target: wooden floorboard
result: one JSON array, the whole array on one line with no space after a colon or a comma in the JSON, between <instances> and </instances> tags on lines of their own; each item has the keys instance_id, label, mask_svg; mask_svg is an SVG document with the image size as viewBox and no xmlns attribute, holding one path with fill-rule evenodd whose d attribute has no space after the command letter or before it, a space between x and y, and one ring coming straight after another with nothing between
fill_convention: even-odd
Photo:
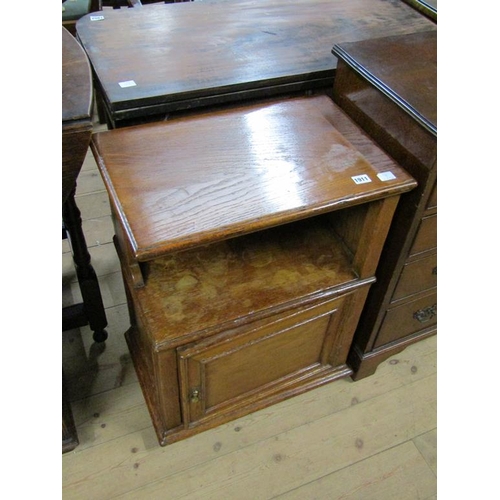
<instances>
[{"instance_id":1,"label":"wooden floorboard","mask_svg":"<svg viewBox=\"0 0 500 500\"><path fill-rule=\"evenodd\" d=\"M277 497L282 500L327 499L335 498L340 499L362 499L366 500L375 499L397 500L430 499L435 495L436 487L436 477L430 469L420 453L412 442L408 441L381 452L342 469L322 477Z\"/></svg>"},{"instance_id":2,"label":"wooden floorboard","mask_svg":"<svg viewBox=\"0 0 500 500\"><path fill-rule=\"evenodd\" d=\"M381 364L374 375L360 381L340 380L172 445L159 447L127 348L124 337L129 321L118 261L113 247L109 203L95 163L89 153L78 181L77 198L94 267L98 274L108 319L108 339L105 345L94 344L88 326L63 333L63 364L80 441L79 447L62 456L62 483L64 499L228 499L232 500L257 499L428 499L436 498L437 469L436 376L436 338L432 337L412 346ZM63 242L63 303L72 303L80 299L67 242Z\"/></svg>"}]
</instances>

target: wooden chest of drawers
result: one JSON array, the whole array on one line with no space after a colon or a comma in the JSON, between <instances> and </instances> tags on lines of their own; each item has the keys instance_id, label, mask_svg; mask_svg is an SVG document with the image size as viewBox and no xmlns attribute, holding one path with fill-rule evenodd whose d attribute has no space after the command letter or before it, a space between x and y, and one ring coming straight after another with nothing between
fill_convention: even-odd
<instances>
[{"instance_id":1,"label":"wooden chest of drawers","mask_svg":"<svg viewBox=\"0 0 500 500\"><path fill-rule=\"evenodd\" d=\"M415 188L415 180L375 145L330 99L324 96L263 103L155 124L119 129L94 135L92 147L109 193L115 222L116 244L122 266L132 323L126 337L160 443L162 446L352 373L347 358L355 328L370 286L375 280L375 270L400 194Z\"/></svg>"},{"instance_id":2,"label":"wooden chest of drawers","mask_svg":"<svg viewBox=\"0 0 500 500\"><path fill-rule=\"evenodd\" d=\"M387 152L418 181L418 188L402 197L383 251L377 273L378 281L371 289L357 329L349 361L355 372L354 378L361 378L372 373L380 362L399 351L409 344L436 332L437 314L436 290L437 284L437 171L436 80L437 68L435 31L338 45L332 51L339 59L334 89L334 100Z\"/></svg>"}]
</instances>

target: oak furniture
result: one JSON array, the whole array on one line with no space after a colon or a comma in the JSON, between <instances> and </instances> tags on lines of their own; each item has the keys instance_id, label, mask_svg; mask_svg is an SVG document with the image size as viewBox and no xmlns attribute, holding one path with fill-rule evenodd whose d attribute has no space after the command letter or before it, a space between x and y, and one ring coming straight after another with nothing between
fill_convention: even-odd
<instances>
[{"instance_id":1,"label":"oak furniture","mask_svg":"<svg viewBox=\"0 0 500 500\"><path fill-rule=\"evenodd\" d=\"M90 66L85 53L75 38L63 26L62 31L62 200L63 234L69 238L78 280L83 302L63 308L62 329L63 331L87 325L93 330L94 340L103 342L107 337L106 327L107 322L97 277L91 263L91 258L87 248L79 209L75 201L76 181L89 147L92 130L91 114L92 108L92 86ZM78 443L70 406L66 396L63 377L63 406L62 440L63 452L72 450Z\"/></svg>"},{"instance_id":2,"label":"oak furniture","mask_svg":"<svg viewBox=\"0 0 500 500\"><path fill-rule=\"evenodd\" d=\"M331 92L336 61L331 52L331 47L338 42L367 39L386 35L436 30L436 25L402 1L368 0L234 0L227 2L190 2L167 5L163 4L149 5L139 9L108 10L101 21L92 21L91 16L85 16L77 22L77 35L87 53L94 71L97 96L101 101L110 129L150 121L163 121L169 113L253 98L312 91Z\"/></svg>"},{"instance_id":3,"label":"oak furniture","mask_svg":"<svg viewBox=\"0 0 500 500\"><path fill-rule=\"evenodd\" d=\"M358 326L348 361L355 371L355 378L361 378L373 373L380 362L400 351L411 343L436 333L437 325L437 68L437 32L425 32L336 45L332 51L339 59L334 89L334 100L343 109L387 152L418 181L418 188L402 197L394 218L377 271L377 282L371 289Z\"/></svg>"},{"instance_id":4,"label":"oak furniture","mask_svg":"<svg viewBox=\"0 0 500 500\"><path fill-rule=\"evenodd\" d=\"M115 241L122 267L131 320L126 338L160 444L165 445L352 373L346 362L354 330L370 285L375 281L375 268L400 195L415 187L415 181L367 137L326 95L260 103L153 124L117 129L93 135L91 146L109 194L115 227Z\"/></svg>"}]
</instances>

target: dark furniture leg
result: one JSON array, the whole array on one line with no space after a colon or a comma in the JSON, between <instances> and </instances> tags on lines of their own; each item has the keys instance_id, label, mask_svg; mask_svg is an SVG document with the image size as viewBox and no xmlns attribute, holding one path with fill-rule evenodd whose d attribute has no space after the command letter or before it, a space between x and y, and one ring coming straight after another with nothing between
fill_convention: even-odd
<instances>
[{"instance_id":1,"label":"dark furniture leg","mask_svg":"<svg viewBox=\"0 0 500 500\"><path fill-rule=\"evenodd\" d=\"M84 304L79 304L63 309L63 331L88 324L93 332L93 339L97 342L102 342L106 340L108 335L105 329L107 321L97 276L91 264L91 259L83 233L81 215L74 198L76 186L63 206L63 221L71 246L79 284Z\"/></svg>"}]
</instances>

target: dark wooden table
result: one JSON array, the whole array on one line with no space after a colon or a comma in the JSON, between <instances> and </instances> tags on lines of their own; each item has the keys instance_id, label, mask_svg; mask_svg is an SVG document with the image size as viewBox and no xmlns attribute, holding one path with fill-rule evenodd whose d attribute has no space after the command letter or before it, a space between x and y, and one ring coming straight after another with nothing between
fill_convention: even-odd
<instances>
[{"instance_id":1,"label":"dark wooden table","mask_svg":"<svg viewBox=\"0 0 500 500\"><path fill-rule=\"evenodd\" d=\"M68 307L63 310L63 330L89 325L96 341L103 341L108 336L104 329L107 323L96 273L91 265L91 261L82 227L81 215L75 200L76 182L88 149L92 132L92 112L93 94L91 70L87 57L80 44L66 29L62 27L62 196L63 220L65 233L69 237L80 288L84 303Z\"/></svg>"},{"instance_id":2,"label":"dark wooden table","mask_svg":"<svg viewBox=\"0 0 500 500\"><path fill-rule=\"evenodd\" d=\"M436 25L401 0L233 0L229 2L196 2L149 5L141 8L116 10L103 13L104 19L94 22L91 16L86 16L77 22L77 35L87 53L95 72L96 84L109 127L118 127L139 122L161 120L170 112L281 94L332 88L336 62L330 50L336 43L368 39L387 35L436 30Z\"/></svg>"},{"instance_id":3,"label":"dark wooden table","mask_svg":"<svg viewBox=\"0 0 500 500\"><path fill-rule=\"evenodd\" d=\"M92 84L90 67L86 55L81 46L67 30L63 27L62 32L62 161L62 203L66 201L74 187L89 145L92 129L91 117L92 107Z\"/></svg>"},{"instance_id":4,"label":"dark wooden table","mask_svg":"<svg viewBox=\"0 0 500 500\"><path fill-rule=\"evenodd\" d=\"M85 53L75 38L63 27L62 32L62 190L63 234L68 236L70 242L83 302L63 308L62 331L88 325L94 332L94 340L103 341L107 336L106 330L107 322L97 277L93 268L83 232L80 212L75 201L76 182L89 146L92 130L92 101L93 95L91 69ZM69 403L66 397L63 378L63 399L62 442L63 452L70 451L78 444L78 440Z\"/></svg>"}]
</instances>

